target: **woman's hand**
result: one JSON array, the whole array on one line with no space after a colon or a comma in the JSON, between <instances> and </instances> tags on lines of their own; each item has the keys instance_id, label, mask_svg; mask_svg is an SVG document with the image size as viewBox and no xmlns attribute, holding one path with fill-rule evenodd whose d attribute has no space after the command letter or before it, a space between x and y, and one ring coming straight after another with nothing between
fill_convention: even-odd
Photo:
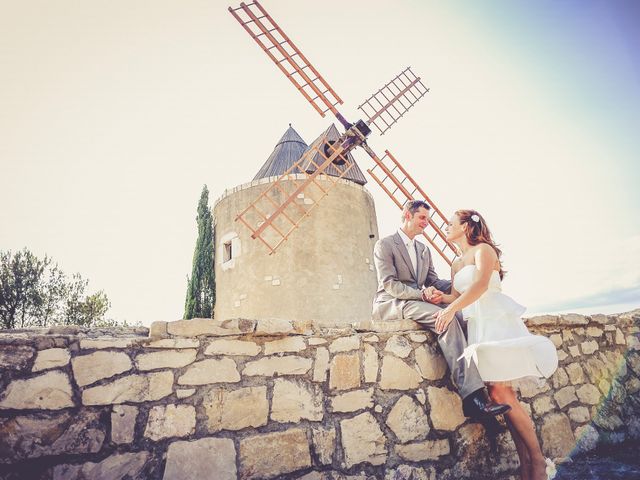
<instances>
[{"instance_id":1,"label":"woman's hand","mask_svg":"<svg viewBox=\"0 0 640 480\"><path fill-rule=\"evenodd\" d=\"M450 308L451 307L446 307L431 316L436 319L435 325L435 329L436 333L440 334L447 330L448 327L455 315L456 311Z\"/></svg>"}]
</instances>

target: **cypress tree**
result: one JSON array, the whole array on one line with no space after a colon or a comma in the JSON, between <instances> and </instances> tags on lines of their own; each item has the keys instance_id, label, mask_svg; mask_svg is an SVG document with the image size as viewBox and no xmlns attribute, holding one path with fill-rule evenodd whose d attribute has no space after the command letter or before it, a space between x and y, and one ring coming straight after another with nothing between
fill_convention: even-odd
<instances>
[{"instance_id":1,"label":"cypress tree","mask_svg":"<svg viewBox=\"0 0 640 480\"><path fill-rule=\"evenodd\" d=\"M197 216L198 236L194 252L191 278L187 279L188 283L185 304L184 319L199 318L212 318L215 301L214 243L213 218L208 202L209 191L205 184L198 203Z\"/></svg>"}]
</instances>

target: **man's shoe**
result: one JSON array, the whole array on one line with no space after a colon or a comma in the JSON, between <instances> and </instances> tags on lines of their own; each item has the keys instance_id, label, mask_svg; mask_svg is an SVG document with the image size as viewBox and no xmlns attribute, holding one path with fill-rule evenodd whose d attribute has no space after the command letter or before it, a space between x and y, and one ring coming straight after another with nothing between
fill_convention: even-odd
<instances>
[{"instance_id":1,"label":"man's shoe","mask_svg":"<svg viewBox=\"0 0 640 480\"><path fill-rule=\"evenodd\" d=\"M512 408L508 405L495 403L487 399L486 395L484 394L484 390L480 389L468 396L463 401L463 412L466 417L474 418L500 415L505 413Z\"/></svg>"}]
</instances>

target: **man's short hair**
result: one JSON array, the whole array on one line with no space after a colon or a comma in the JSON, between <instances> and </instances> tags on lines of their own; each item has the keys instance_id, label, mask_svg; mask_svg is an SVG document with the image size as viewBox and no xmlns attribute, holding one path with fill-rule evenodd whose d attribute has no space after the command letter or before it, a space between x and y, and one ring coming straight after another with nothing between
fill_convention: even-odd
<instances>
[{"instance_id":1,"label":"man's short hair","mask_svg":"<svg viewBox=\"0 0 640 480\"><path fill-rule=\"evenodd\" d=\"M421 207L427 209L425 210L429 210L432 208L425 201L421 200L410 200L404 205L402 215L403 221L407 212L409 212L413 216Z\"/></svg>"}]
</instances>

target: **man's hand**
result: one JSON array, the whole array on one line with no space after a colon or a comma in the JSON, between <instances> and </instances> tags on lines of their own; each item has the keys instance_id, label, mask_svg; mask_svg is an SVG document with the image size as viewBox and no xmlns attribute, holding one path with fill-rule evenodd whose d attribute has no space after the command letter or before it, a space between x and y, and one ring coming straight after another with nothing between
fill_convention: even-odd
<instances>
[{"instance_id":1,"label":"man's hand","mask_svg":"<svg viewBox=\"0 0 640 480\"><path fill-rule=\"evenodd\" d=\"M432 286L425 288L423 288L422 293L422 297L423 301L428 302L433 304L437 304L442 303L443 299L443 294L444 293Z\"/></svg>"}]
</instances>

